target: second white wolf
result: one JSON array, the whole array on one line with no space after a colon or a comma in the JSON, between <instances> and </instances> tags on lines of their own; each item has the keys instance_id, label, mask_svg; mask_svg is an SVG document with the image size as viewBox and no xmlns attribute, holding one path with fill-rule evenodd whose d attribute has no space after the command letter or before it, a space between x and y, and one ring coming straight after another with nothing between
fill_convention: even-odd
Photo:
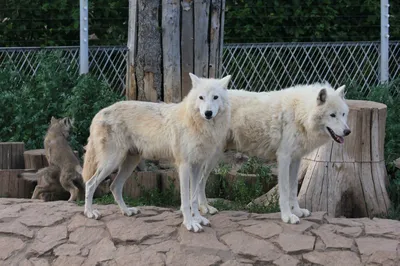
<instances>
[{"instance_id":1,"label":"second white wolf","mask_svg":"<svg viewBox=\"0 0 400 266\"><path fill-rule=\"evenodd\" d=\"M313 150L333 139L339 143L343 143L345 137L351 132L347 124L347 118L349 110L344 98L345 85L334 90L329 83L316 83L309 85L301 85L277 91L259 93L240 90L228 90L229 100L231 104L231 119L230 132L227 142L226 149L234 149L251 156L255 156L269 160L277 160L278 166L279 202L282 221L289 223L299 223L299 217L311 215L308 210L300 208L297 198L298 185L297 174L301 158ZM217 162L213 161L204 171L198 193L200 209L203 213L214 213L218 211L207 203L205 189L207 178Z\"/></svg>"},{"instance_id":2,"label":"second white wolf","mask_svg":"<svg viewBox=\"0 0 400 266\"><path fill-rule=\"evenodd\" d=\"M204 165L221 153L228 133L230 120L230 105L228 100L227 89L231 76L227 76L222 79L204 79L191 74L192 88L182 102L175 104L155 103L135 101L124 101L116 103L98 112L93 119L90 128L90 135L85 155L82 175L86 182L85 215L90 218L99 218L100 213L92 207L93 194L98 184L115 170L120 169L110 188L117 203L123 214L130 216L138 212L135 207L128 208L122 197L122 191L125 181L131 174L141 159L165 159L173 161L177 167L179 172L181 198L183 214L183 223L187 229L197 232L202 229L201 224L208 225L209 221L200 215L198 208L197 196L190 200L189 181L192 187L197 187L200 180L200 172ZM192 210L194 216L190 215Z\"/></svg>"}]
</instances>

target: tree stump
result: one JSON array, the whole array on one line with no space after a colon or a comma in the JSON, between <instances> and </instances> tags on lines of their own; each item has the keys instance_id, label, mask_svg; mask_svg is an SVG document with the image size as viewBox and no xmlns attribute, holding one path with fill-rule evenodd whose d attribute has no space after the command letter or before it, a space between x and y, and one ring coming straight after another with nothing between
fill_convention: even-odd
<instances>
[{"instance_id":1,"label":"tree stump","mask_svg":"<svg viewBox=\"0 0 400 266\"><path fill-rule=\"evenodd\" d=\"M24 152L25 168L28 169L33 169L38 170L40 169L48 166L48 162L45 154L45 150L43 149L36 149L34 150L29 150Z\"/></svg>"},{"instance_id":2,"label":"tree stump","mask_svg":"<svg viewBox=\"0 0 400 266\"><path fill-rule=\"evenodd\" d=\"M350 110L348 117L348 124L352 132L349 136L345 138L345 143L341 145L332 141L312 152L303 158L301 167L302 171L299 171L299 180L304 179L298 196L301 207L314 211L325 211L331 216L335 217L342 216L354 218L359 217L371 217L382 214L386 214L390 203L386 187L388 183L384 157L384 146L386 115L386 105L380 103L368 101L347 100Z\"/></svg>"}]
</instances>

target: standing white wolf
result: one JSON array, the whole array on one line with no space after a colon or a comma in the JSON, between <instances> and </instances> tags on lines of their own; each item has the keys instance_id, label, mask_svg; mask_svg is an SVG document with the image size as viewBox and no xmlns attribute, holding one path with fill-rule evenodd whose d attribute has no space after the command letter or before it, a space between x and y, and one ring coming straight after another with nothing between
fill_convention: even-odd
<instances>
[{"instance_id":1,"label":"standing white wolf","mask_svg":"<svg viewBox=\"0 0 400 266\"><path fill-rule=\"evenodd\" d=\"M183 213L183 223L187 229L197 232L202 229L201 224L208 225L209 221L199 214L197 196L190 201L189 180L195 188L200 180L200 171L209 160L222 152L228 133L231 113L227 92L227 88L231 75L221 79L208 79L189 74L192 81L192 88L182 102L175 104L157 103L134 101L124 101L116 103L98 112L92 120L82 174L86 184L85 207L84 214L90 218L100 218L100 213L92 207L93 194L98 184L115 170L119 170L110 188L117 203L123 214L129 216L138 212L135 207L128 208L122 197L122 191L125 181L131 174L141 159L166 159L174 162L179 171L181 198ZM191 209L195 216L191 215Z\"/></svg>"},{"instance_id":2,"label":"standing white wolf","mask_svg":"<svg viewBox=\"0 0 400 266\"><path fill-rule=\"evenodd\" d=\"M301 159L306 154L326 143L332 139L339 143L343 143L345 137L351 132L347 124L347 118L349 109L344 99L344 86L340 87L335 91L329 83L317 83L309 85L301 85L277 91L256 93L242 90L228 90L229 100L231 104L231 119L230 132L227 142L226 149L234 149L250 155L271 160L278 160L278 177L281 217L284 222L293 224L299 222L299 217L311 215L309 211L299 207L297 196L298 187L297 174ZM207 166L202 177L198 196L200 210L204 213L214 213L218 211L207 204L205 189L207 178L216 162Z\"/></svg>"}]
</instances>

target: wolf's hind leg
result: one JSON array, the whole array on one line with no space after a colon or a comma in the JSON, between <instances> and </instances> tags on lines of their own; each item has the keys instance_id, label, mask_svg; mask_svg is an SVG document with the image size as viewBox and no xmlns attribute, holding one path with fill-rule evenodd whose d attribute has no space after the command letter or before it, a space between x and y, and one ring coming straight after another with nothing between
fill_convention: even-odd
<instances>
[{"instance_id":1,"label":"wolf's hind leg","mask_svg":"<svg viewBox=\"0 0 400 266\"><path fill-rule=\"evenodd\" d=\"M293 159L290 165L290 174L289 178L290 186L289 203L292 210L292 213L299 217L305 217L310 216L311 212L306 209L300 208L298 201L297 193L298 191L298 181L297 177L298 171L300 164L300 160L298 159Z\"/></svg>"},{"instance_id":2,"label":"wolf's hind leg","mask_svg":"<svg viewBox=\"0 0 400 266\"><path fill-rule=\"evenodd\" d=\"M76 201L79 194L79 190L76 186L73 181L75 177L75 172L66 171L62 171L60 177L60 181L61 185L64 189L70 193L70 197L68 200L68 202Z\"/></svg>"},{"instance_id":3,"label":"wolf's hind leg","mask_svg":"<svg viewBox=\"0 0 400 266\"><path fill-rule=\"evenodd\" d=\"M128 208L125 203L123 199L122 194L123 187L126 181L131 175L134 170L139 163L141 159L140 155L128 155L120 167L117 175L111 185L110 188L113 194L114 198L123 214L129 216L133 215L138 213L138 209L134 207Z\"/></svg>"}]
</instances>

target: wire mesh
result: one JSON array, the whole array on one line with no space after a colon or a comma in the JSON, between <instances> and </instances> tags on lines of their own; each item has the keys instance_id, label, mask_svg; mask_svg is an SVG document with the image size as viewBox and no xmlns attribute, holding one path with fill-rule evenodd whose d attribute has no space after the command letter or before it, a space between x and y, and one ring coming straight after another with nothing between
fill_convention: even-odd
<instances>
[{"instance_id":1,"label":"wire mesh","mask_svg":"<svg viewBox=\"0 0 400 266\"><path fill-rule=\"evenodd\" d=\"M306 84L327 81L335 87L345 84L352 84L360 86L361 90L369 92L371 86L379 84L379 74L380 42L346 42L336 43L273 43L251 44L225 44L223 52L221 75L233 75L231 88L255 91L262 91L277 90L299 84ZM393 80L399 76L400 68L400 42L390 42L390 59L389 57L390 79ZM396 89L400 93L400 88Z\"/></svg>"},{"instance_id":2,"label":"wire mesh","mask_svg":"<svg viewBox=\"0 0 400 266\"><path fill-rule=\"evenodd\" d=\"M53 52L61 53L61 57L67 62L69 63L68 70L73 74L79 75L79 46L67 46L65 47L57 47L35 48L31 47L9 48L0 48L0 68L8 64L12 65L14 69L28 76L34 76L40 64L40 54L49 54ZM100 80L107 83L111 88L120 92L123 94L125 89L126 68L128 49L125 47L114 46L110 47L89 47L89 72Z\"/></svg>"}]
</instances>

